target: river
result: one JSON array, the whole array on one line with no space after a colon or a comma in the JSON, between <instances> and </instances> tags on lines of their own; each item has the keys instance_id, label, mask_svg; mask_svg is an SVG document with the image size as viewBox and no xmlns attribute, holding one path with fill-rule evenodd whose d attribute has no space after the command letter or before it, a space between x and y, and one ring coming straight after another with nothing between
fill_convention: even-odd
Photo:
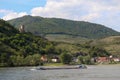
<instances>
[{"instance_id":1,"label":"river","mask_svg":"<svg viewBox=\"0 0 120 80\"><path fill-rule=\"evenodd\" d=\"M22 67L6 68L0 68L0 80L120 80L120 65L100 65L96 66L88 66L88 68L86 69L73 69L63 70L65 69L61 70L30 70L34 67Z\"/></svg>"}]
</instances>

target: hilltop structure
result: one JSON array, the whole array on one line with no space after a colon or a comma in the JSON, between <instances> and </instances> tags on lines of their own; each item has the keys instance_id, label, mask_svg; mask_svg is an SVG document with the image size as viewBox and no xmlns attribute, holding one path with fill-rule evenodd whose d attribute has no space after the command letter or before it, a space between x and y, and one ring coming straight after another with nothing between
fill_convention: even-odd
<instances>
[{"instance_id":1,"label":"hilltop structure","mask_svg":"<svg viewBox=\"0 0 120 80\"><path fill-rule=\"evenodd\" d=\"M23 25L22 24L19 28L19 32L22 33L26 32L25 31L25 26Z\"/></svg>"}]
</instances>

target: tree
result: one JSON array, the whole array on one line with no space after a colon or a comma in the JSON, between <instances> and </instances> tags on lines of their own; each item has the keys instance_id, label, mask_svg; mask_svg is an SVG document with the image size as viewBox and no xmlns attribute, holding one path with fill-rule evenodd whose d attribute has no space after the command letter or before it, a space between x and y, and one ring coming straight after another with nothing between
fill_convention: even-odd
<instances>
[{"instance_id":1,"label":"tree","mask_svg":"<svg viewBox=\"0 0 120 80\"><path fill-rule=\"evenodd\" d=\"M33 54L35 55L30 55L25 58L24 61L25 65L31 66L35 66L40 65L41 61L40 58L40 54Z\"/></svg>"},{"instance_id":2,"label":"tree","mask_svg":"<svg viewBox=\"0 0 120 80\"><path fill-rule=\"evenodd\" d=\"M80 64L92 64L91 61L91 60L90 56L80 56L78 57Z\"/></svg>"},{"instance_id":3,"label":"tree","mask_svg":"<svg viewBox=\"0 0 120 80\"><path fill-rule=\"evenodd\" d=\"M24 57L23 56L19 56L18 54L18 56L12 55L11 57L10 55L10 60L11 60L13 65L16 66L23 66L24 64Z\"/></svg>"},{"instance_id":4,"label":"tree","mask_svg":"<svg viewBox=\"0 0 120 80\"><path fill-rule=\"evenodd\" d=\"M110 53L109 53L105 50L101 48L99 48L95 46L91 47L91 48L89 52L91 57L99 57L100 56L101 57L110 56Z\"/></svg>"},{"instance_id":5,"label":"tree","mask_svg":"<svg viewBox=\"0 0 120 80\"><path fill-rule=\"evenodd\" d=\"M61 61L64 65L65 64L70 64L71 60L72 60L72 56L70 54L66 53L63 53L60 55Z\"/></svg>"},{"instance_id":6,"label":"tree","mask_svg":"<svg viewBox=\"0 0 120 80\"><path fill-rule=\"evenodd\" d=\"M83 56L80 56L78 57L80 64L84 64Z\"/></svg>"},{"instance_id":7,"label":"tree","mask_svg":"<svg viewBox=\"0 0 120 80\"><path fill-rule=\"evenodd\" d=\"M34 65L37 66L41 64L40 55L41 54L35 54L32 56L34 63Z\"/></svg>"}]
</instances>

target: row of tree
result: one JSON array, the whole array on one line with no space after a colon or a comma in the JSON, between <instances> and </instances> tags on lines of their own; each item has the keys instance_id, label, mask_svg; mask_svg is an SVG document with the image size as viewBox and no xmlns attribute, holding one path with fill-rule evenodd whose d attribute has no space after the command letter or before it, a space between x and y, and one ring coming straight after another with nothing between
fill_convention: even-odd
<instances>
[{"instance_id":1,"label":"row of tree","mask_svg":"<svg viewBox=\"0 0 120 80\"><path fill-rule=\"evenodd\" d=\"M54 45L52 44L53 43L43 38L36 36L33 35L29 33L17 33L17 34L9 36L4 36L0 38L0 66L23 66L34 65L38 65L40 62L40 56L46 54L57 54L57 50L56 52Z\"/></svg>"},{"instance_id":2,"label":"row of tree","mask_svg":"<svg viewBox=\"0 0 120 80\"><path fill-rule=\"evenodd\" d=\"M40 54L33 54L35 55L30 55L25 57L18 55L12 55L8 58L10 59L6 58L6 56L2 56L4 55L0 56L0 66L33 66L42 65L42 63L40 59Z\"/></svg>"}]
</instances>

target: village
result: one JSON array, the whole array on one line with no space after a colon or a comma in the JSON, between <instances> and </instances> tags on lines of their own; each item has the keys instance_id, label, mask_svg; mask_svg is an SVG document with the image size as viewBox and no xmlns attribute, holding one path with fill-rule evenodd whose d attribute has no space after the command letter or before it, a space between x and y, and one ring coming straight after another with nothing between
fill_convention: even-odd
<instances>
[{"instance_id":1,"label":"village","mask_svg":"<svg viewBox=\"0 0 120 80\"><path fill-rule=\"evenodd\" d=\"M120 58L116 57L113 57L112 55L108 57L98 57L92 58L90 59L91 63L96 64L118 64L120 62ZM62 62L60 61L60 57L56 56L55 56L50 59L48 59L47 55L43 55L40 59L42 62L47 63L58 63ZM80 56L76 57L73 57L71 61L72 62L79 64L83 64L79 62L81 62L78 57Z\"/></svg>"}]
</instances>

